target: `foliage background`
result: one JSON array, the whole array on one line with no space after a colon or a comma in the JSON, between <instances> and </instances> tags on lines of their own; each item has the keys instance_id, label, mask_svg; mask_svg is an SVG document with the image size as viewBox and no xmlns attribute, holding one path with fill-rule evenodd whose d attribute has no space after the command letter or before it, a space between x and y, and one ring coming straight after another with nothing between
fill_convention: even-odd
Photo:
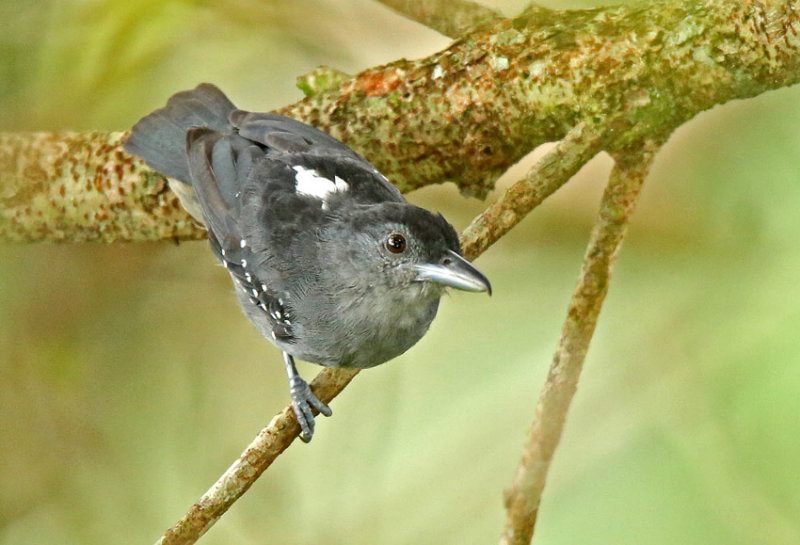
<instances>
[{"instance_id":1,"label":"foliage background","mask_svg":"<svg viewBox=\"0 0 800 545\"><path fill-rule=\"evenodd\" d=\"M713 109L680 129L657 158L620 259L564 437L550 474L535 538L538 543L800 544L800 300L798 227L800 203L800 87ZM0 544L139 543L154 541L208 487L289 397L279 354L240 316L227 278L203 243L123 245L0 245ZM492 298L454 292L444 303L430 334L402 358L362 374L333 405L335 418L322 420L312 445L292 447L202 541L206 543L492 543L502 523L502 489L508 485L558 334L611 160L602 155L477 262L496 287ZM293 79L323 63L351 73L398 57L420 57L447 46L448 40L367 0L273 1L123 0L0 1L0 130L122 129L162 103L172 93L208 80L217 83L244 109L268 110L299 99ZM440 210L461 229L484 207L445 184L408 195L417 204ZM523 2L492 3L512 15ZM548 3L552 7L586 7L591 3ZM317 369L305 364L300 371L309 378Z\"/></svg>"}]
</instances>

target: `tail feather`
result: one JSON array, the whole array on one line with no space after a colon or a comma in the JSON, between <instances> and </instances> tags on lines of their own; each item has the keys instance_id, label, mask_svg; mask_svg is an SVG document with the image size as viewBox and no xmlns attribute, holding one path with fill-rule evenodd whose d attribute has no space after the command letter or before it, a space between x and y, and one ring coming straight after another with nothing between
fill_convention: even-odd
<instances>
[{"instance_id":1,"label":"tail feather","mask_svg":"<svg viewBox=\"0 0 800 545\"><path fill-rule=\"evenodd\" d=\"M191 171L192 185L196 199L201 204L206 225L215 235L225 248L230 246L229 239L235 239L237 244L241 237L236 221L237 212L226 199L222 191L213 165L214 153L217 144L224 138L218 132L205 128L189 130L187 141L189 152L189 170Z\"/></svg>"},{"instance_id":2,"label":"tail feather","mask_svg":"<svg viewBox=\"0 0 800 545\"><path fill-rule=\"evenodd\" d=\"M187 133L192 128L208 128L223 134L229 133L233 130L227 116L237 108L215 85L204 83L192 90L180 92L169 99L166 106L153 112L139 121L133 128L124 146L127 151L142 158L146 164L163 175L190 184L190 178L186 151Z\"/></svg>"}]
</instances>

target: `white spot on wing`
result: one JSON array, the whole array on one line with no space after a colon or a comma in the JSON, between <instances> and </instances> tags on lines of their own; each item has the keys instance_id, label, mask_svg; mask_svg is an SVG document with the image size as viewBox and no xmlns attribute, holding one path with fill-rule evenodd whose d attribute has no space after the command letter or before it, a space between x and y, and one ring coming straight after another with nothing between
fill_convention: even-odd
<instances>
[{"instance_id":1,"label":"white spot on wing","mask_svg":"<svg viewBox=\"0 0 800 545\"><path fill-rule=\"evenodd\" d=\"M296 171L295 180L296 180L295 189L297 193L317 198L321 200L323 209L327 209L328 204L326 200L329 195L336 192L343 192L349 189L348 183L338 176L333 180L321 176L314 170L298 165L292 168Z\"/></svg>"}]
</instances>

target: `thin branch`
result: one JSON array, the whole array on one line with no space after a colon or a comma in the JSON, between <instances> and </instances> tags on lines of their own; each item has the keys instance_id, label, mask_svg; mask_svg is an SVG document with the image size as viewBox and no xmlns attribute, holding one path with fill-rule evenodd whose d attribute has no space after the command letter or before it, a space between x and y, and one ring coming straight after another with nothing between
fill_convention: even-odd
<instances>
[{"instance_id":1,"label":"thin branch","mask_svg":"<svg viewBox=\"0 0 800 545\"><path fill-rule=\"evenodd\" d=\"M156 545L186 545L194 543L225 513L234 502L246 492L255 481L290 444L298 437L300 429L290 404L272 419L268 426L261 430L251 443L240 456L184 516L158 540ZM328 405L360 371L353 369L323 369L310 384L312 390L319 399Z\"/></svg>"},{"instance_id":2,"label":"thin branch","mask_svg":"<svg viewBox=\"0 0 800 545\"><path fill-rule=\"evenodd\" d=\"M474 259L521 221L526 215L565 183L586 163L600 151L603 131L585 123L581 123L568 132L565 138L535 164L523 178L513 184L506 192L503 197L478 215L465 230L461 237L463 253L467 259Z\"/></svg>"},{"instance_id":3,"label":"thin branch","mask_svg":"<svg viewBox=\"0 0 800 545\"><path fill-rule=\"evenodd\" d=\"M616 162L602 200L598 219L593 229L559 343L537 406L534 420L511 486L505 494L506 518L500 541L501 545L528 545L531 540L542 493L552 457L561 437L566 417L605 295L629 219L634 209L642 184L658 146L654 144L639 152L615 156Z\"/></svg>"},{"instance_id":4,"label":"thin branch","mask_svg":"<svg viewBox=\"0 0 800 545\"><path fill-rule=\"evenodd\" d=\"M456 38L484 23L502 17L498 12L480 4L466 0L379 0L377 1L404 15L410 19L429 27L450 38Z\"/></svg>"}]
</instances>

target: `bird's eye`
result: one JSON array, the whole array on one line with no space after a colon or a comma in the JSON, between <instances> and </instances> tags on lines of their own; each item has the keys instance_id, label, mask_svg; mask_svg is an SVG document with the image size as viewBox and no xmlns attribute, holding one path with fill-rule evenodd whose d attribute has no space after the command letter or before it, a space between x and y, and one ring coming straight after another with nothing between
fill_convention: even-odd
<instances>
[{"instance_id":1,"label":"bird's eye","mask_svg":"<svg viewBox=\"0 0 800 545\"><path fill-rule=\"evenodd\" d=\"M406 242L405 238L401 234L393 233L386 238L385 244L386 248L391 252L396 254L400 254L405 250L406 246Z\"/></svg>"}]
</instances>

